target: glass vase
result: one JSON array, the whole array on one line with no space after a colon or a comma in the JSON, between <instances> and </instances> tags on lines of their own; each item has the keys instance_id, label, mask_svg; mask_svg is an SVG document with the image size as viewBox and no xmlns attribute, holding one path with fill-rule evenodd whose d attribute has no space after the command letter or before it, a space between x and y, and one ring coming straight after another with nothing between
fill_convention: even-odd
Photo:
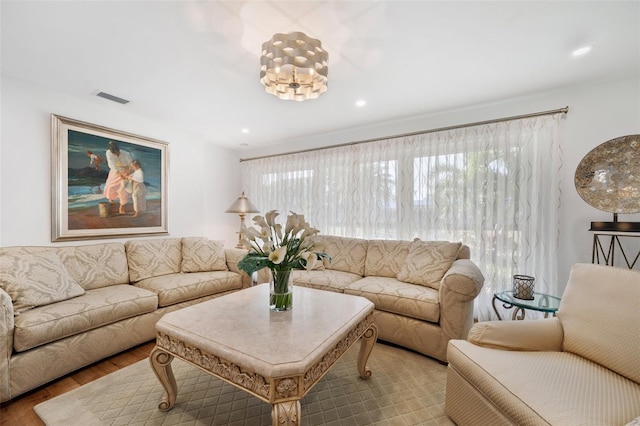
<instances>
[{"instance_id":1,"label":"glass vase","mask_svg":"<svg viewBox=\"0 0 640 426\"><path fill-rule=\"evenodd\" d=\"M293 277L292 270L271 270L270 279L270 300L269 305L271 310L276 311L286 311L292 309L292 297Z\"/></svg>"}]
</instances>

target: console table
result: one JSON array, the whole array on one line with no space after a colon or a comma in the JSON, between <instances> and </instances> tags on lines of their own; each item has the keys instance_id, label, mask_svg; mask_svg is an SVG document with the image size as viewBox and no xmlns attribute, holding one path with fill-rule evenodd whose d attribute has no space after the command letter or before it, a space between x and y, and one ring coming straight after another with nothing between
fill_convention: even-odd
<instances>
[{"instance_id":1,"label":"console table","mask_svg":"<svg viewBox=\"0 0 640 426\"><path fill-rule=\"evenodd\" d=\"M629 252L629 248L625 249L621 240L629 238L640 238L640 233L636 232L606 231L594 231L592 255L592 263L599 264L603 264L609 266L615 266L614 262L616 258L616 251L623 256L624 262L629 269L633 269L640 257L640 246L637 252L633 251ZM629 240L635 242L640 242L640 240Z\"/></svg>"}]
</instances>

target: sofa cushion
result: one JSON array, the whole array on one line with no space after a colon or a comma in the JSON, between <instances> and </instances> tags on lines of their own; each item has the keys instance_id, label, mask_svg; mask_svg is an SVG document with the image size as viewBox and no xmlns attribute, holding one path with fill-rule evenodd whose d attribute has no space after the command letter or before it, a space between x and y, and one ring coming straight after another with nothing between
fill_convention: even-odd
<instances>
[{"instance_id":1,"label":"sofa cushion","mask_svg":"<svg viewBox=\"0 0 640 426\"><path fill-rule=\"evenodd\" d=\"M125 245L129 270L129 276L130 282L136 282L147 278L180 272L182 257L181 238L164 238L162 239L156 239L127 241Z\"/></svg>"},{"instance_id":2,"label":"sofa cushion","mask_svg":"<svg viewBox=\"0 0 640 426\"><path fill-rule=\"evenodd\" d=\"M440 281L456 259L461 246L460 242L455 243L443 241L422 241L416 238L412 243L404 265L397 276L397 280L419 285L428 286L437 290L440 285Z\"/></svg>"},{"instance_id":3,"label":"sofa cushion","mask_svg":"<svg viewBox=\"0 0 640 426\"><path fill-rule=\"evenodd\" d=\"M351 284L344 289L345 294L350 294L365 297L374 303L376 309L434 323L439 321L440 312L438 291L428 287L402 282L394 278L380 277L366 277Z\"/></svg>"},{"instance_id":4,"label":"sofa cushion","mask_svg":"<svg viewBox=\"0 0 640 426\"><path fill-rule=\"evenodd\" d=\"M18 352L74 335L128 318L156 310L157 306L157 297L154 293L128 285L116 285L96 289L88 290L84 295L68 300L32 309L16 317L14 333L14 349Z\"/></svg>"},{"instance_id":5,"label":"sofa cushion","mask_svg":"<svg viewBox=\"0 0 640 426\"><path fill-rule=\"evenodd\" d=\"M519 351L507 351L481 347L463 340L451 340L448 347L447 360L452 368L474 388L492 402L496 409L503 413L516 424L591 425L623 425L640 412L640 385L635 383L600 365L569 352Z\"/></svg>"},{"instance_id":6,"label":"sofa cushion","mask_svg":"<svg viewBox=\"0 0 640 426\"><path fill-rule=\"evenodd\" d=\"M202 297L242 288L242 277L237 273L226 271L212 271L210 272L182 273L171 274L147 278L134 284L136 286L153 292L158 295L158 305L162 307Z\"/></svg>"},{"instance_id":7,"label":"sofa cushion","mask_svg":"<svg viewBox=\"0 0 640 426\"><path fill-rule=\"evenodd\" d=\"M338 292L342 293L349 284L362 278L360 275L347 272L326 269L324 270L313 270L309 271L303 270L293 270L293 283L300 286L313 288L323 290Z\"/></svg>"},{"instance_id":8,"label":"sofa cushion","mask_svg":"<svg viewBox=\"0 0 640 426\"><path fill-rule=\"evenodd\" d=\"M640 384L640 271L589 264L575 264L572 268L568 282L561 300L557 315L561 320L564 331L563 350L569 351L598 363Z\"/></svg>"},{"instance_id":9,"label":"sofa cushion","mask_svg":"<svg viewBox=\"0 0 640 426\"><path fill-rule=\"evenodd\" d=\"M0 286L11 296L15 316L32 308L49 304L82 295L85 291L74 279L67 270L54 250L49 250L31 253L17 248L13 250L0 250Z\"/></svg>"},{"instance_id":10,"label":"sofa cushion","mask_svg":"<svg viewBox=\"0 0 640 426\"><path fill-rule=\"evenodd\" d=\"M318 239L318 249L323 251L328 254L332 258L331 262L324 263L325 268L328 269L352 273L362 276L364 275L366 257L367 255L367 240L333 236L320 236Z\"/></svg>"},{"instance_id":11,"label":"sofa cushion","mask_svg":"<svg viewBox=\"0 0 640 426\"><path fill-rule=\"evenodd\" d=\"M182 239L182 255L181 272L191 273L192 272L202 272L222 270L228 270L225 257L224 247L222 243L217 241L213 241L202 237L186 237Z\"/></svg>"},{"instance_id":12,"label":"sofa cushion","mask_svg":"<svg viewBox=\"0 0 640 426\"><path fill-rule=\"evenodd\" d=\"M129 283L129 273L125 248L123 243L104 243L81 246L71 246L58 248L58 254L64 264L69 272L79 284L86 290L108 286Z\"/></svg>"},{"instance_id":13,"label":"sofa cushion","mask_svg":"<svg viewBox=\"0 0 640 426\"><path fill-rule=\"evenodd\" d=\"M369 240L367 246L367 253L365 265L365 276L374 276L396 278L405 263L412 242L408 241L394 240Z\"/></svg>"}]
</instances>

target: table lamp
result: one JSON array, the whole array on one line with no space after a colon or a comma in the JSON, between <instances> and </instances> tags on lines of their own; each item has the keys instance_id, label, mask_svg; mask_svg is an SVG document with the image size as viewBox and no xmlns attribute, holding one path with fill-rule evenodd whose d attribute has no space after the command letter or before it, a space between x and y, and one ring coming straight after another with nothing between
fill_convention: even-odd
<instances>
[{"instance_id":1,"label":"table lamp","mask_svg":"<svg viewBox=\"0 0 640 426\"><path fill-rule=\"evenodd\" d=\"M241 245L242 237L241 231L245 226L245 218L247 213L258 213L259 211L255 205L248 199L243 191L237 199L224 213L235 213L239 214L240 218L240 230L238 239L238 243L235 248L243 248L242 243Z\"/></svg>"}]
</instances>

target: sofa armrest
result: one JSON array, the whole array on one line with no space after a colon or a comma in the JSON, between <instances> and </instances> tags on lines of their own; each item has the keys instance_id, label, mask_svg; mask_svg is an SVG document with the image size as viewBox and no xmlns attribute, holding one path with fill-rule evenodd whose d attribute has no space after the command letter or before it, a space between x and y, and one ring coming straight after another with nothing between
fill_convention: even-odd
<instances>
[{"instance_id":1,"label":"sofa armrest","mask_svg":"<svg viewBox=\"0 0 640 426\"><path fill-rule=\"evenodd\" d=\"M523 351L562 351L563 329L560 320L556 317L544 319L523 321L488 321L475 324L469 332L468 341L479 346L504 350Z\"/></svg>"},{"instance_id":2,"label":"sofa armrest","mask_svg":"<svg viewBox=\"0 0 640 426\"><path fill-rule=\"evenodd\" d=\"M440 314L440 325L442 329L442 343L445 347L449 339L466 339L468 333L473 324L473 312L474 300L481 290L484 282L484 278L478 266L468 259L457 259L441 280L439 292Z\"/></svg>"},{"instance_id":3,"label":"sofa armrest","mask_svg":"<svg viewBox=\"0 0 640 426\"><path fill-rule=\"evenodd\" d=\"M0 401L5 401L10 399L10 372L9 370L10 360L13 350L14 314L12 302L11 298L4 290L0 288Z\"/></svg>"},{"instance_id":4,"label":"sofa armrest","mask_svg":"<svg viewBox=\"0 0 640 426\"><path fill-rule=\"evenodd\" d=\"M442 297L443 288L446 291L451 291L459 294L461 298L472 300L479 294L484 283L484 277L477 265L468 259L458 259L453 262L450 268L443 277L440 284L440 292Z\"/></svg>"},{"instance_id":5,"label":"sofa armrest","mask_svg":"<svg viewBox=\"0 0 640 426\"><path fill-rule=\"evenodd\" d=\"M243 284L243 288L249 288L252 284L252 280L250 276L245 272L239 269L237 265L239 261L243 259L248 252L248 250L235 248L229 248L225 250L225 255L227 267L229 271L237 273L241 275Z\"/></svg>"}]
</instances>

